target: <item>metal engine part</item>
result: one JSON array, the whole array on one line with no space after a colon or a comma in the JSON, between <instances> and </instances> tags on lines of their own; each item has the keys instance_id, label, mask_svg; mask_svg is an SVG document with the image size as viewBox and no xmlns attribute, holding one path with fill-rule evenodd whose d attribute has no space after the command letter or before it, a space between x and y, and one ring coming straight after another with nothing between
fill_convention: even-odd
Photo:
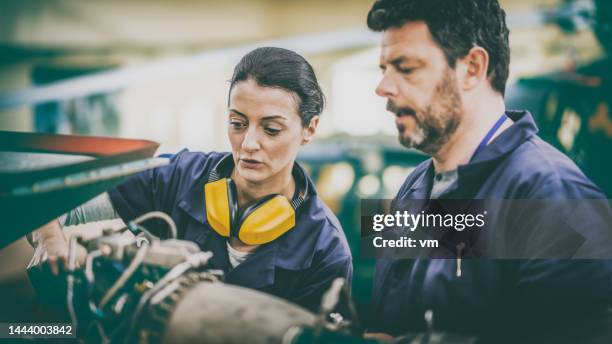
<instances>
[{"instance_id":1,"label":"metal engine part","mask_svg":"<svg viewBox=\"0 0 612 344\"><path fill-rule=\"evenodd\" d=\"M253 344L274 343L284 343L291 328L298 326L314 326L316 319L315 315L304 309L279 298L250 289L219 283L200 282L187 290L183 297L177 302L168 323L162 342L176 344L201 342L213 344L218 343L249 343Z\"/></svg>"}]
</instances>

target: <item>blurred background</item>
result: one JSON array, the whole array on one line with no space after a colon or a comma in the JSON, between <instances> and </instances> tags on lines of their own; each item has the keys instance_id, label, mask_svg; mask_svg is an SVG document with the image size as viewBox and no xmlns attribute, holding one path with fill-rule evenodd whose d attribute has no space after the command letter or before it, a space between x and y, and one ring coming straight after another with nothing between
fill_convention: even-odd
<instances>
[{"instance_id":1,"label":"blurred background","mask_svg":"<svg viewBox=\"0 0 612 344\"><path fill-rule=\"evenodd\" d=\"M0 1L0 130L110 136L149 139L162 143L158 153L173 153L184 147L197 151L228 150L225 115L228 87L233 68L243 54L258 46L281 46L300 52L313 64L328 101L317 140L302 151L300 158L317 184L319 193L340 219L349 240L355 259L354 296L361 311L368 305L374 261L359 258L360 198L392 198L411 169L426 157L398 146L393 118L385 112L385 101L373 93L380 76L378 65L378 35L367 31L365 19L373 0L183 0L177 1L145 0L37 1ZM609 196L612 191L611 177L612 119L608 111L612 102L610 50L612 43L612 6L608 0L502 0L511 30L512 64L507 99L509 108L527 108L535 115L543 138L569 155ZM23 239L0 251L0 321L31 319L32 309L23 306L34 298L23 271L33 251Z\"/></svg>"}]
</instances>

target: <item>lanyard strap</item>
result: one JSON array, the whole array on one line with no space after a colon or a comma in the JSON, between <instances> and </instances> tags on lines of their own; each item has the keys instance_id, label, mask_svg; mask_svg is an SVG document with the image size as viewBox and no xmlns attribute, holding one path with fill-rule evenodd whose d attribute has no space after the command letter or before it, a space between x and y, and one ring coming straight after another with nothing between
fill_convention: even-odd
<instances>
[{"instance_id":1,"label":"lanyard strap","mask_svg":"<svg viewBox=\"0 0 612 344\"><path fill-rule=\"evenodd\" d=\"M481 152L487 145L491 139L494 135L505 122L508 117L504 112L494 125L489 131L480 143L477 148L473 155L471 160Z\"/></svg>"}]
</instances>

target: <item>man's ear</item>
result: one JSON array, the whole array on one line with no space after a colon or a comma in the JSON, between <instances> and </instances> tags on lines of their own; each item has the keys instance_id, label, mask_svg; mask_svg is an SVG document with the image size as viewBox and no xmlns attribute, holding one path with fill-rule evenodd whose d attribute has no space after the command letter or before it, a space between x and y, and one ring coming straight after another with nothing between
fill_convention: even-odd
<instances>
[{"instance_id":1,"label":"man's ear","mask_svg":"<svg viewBox=\"0 0 612 344\"><path fill-rule=\"evenodd\" d=\"M461 65L461 74L460 84L464 91L468 91L476 88L479 84L488 80L487 73L488 75L489 59L489 54L483 47L473 47L464 58L459 61Z\"/></svg>"},{"instance_id":2,"label":"man's ear","mask_svg":"<svg viewBox=\"0 0 612 344\"><path fill-rule=\"evenodd\" d=\"M319 124L320 116L315 116L313 117L312 117L309 123L308 127L304 128L304 134L303 139L301 144L303 145L307 144L313 139Z\"/></svg>"}]
</instances>

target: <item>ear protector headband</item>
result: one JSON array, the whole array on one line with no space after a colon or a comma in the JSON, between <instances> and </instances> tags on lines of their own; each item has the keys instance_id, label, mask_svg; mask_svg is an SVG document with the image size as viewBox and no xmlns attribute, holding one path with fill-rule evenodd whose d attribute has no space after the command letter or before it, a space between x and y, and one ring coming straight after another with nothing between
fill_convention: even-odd
<instances>
[{"instance_id":1,"label":"ear protector headband","mask_svg":"<svg viewBox=\"0 0 612 344\"><path fill-rule=\"evenodd\" d=\"M296 211L307 199L307 182L304 172L298 164L294 164L293 173L296 183L297 191L291 202L284 196L277 194L272 194L264 197L242 211L238 210L238 199L235 183L229 178L220 178L219 174L224 166L233 167L232 155L228 155L220 161L211 174L209 181L204 187L205 191L206 215L209 223L215 232L224 237L237 237L243 242L250 245L258 245L268 243L276 239L294 227L296 219Z\"/></svg>"}]
</instances>

